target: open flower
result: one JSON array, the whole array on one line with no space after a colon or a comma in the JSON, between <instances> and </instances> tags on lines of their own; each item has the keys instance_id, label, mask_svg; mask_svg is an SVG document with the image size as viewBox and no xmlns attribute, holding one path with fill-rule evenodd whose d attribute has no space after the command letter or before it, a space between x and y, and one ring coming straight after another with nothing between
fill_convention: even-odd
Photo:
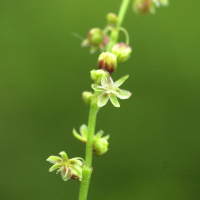
<instances>
[{"instance_id":1,"label":"open flower","mask_svg":"<svg viewBox=\"0 0 200 200\"><path fill-rule=\"evenodd\" d=\"M101 130L99 131L94 135L93 140L93 153L98 156L100 156L107 152L108 150L108 144L109 146L108 140L110 136L109 135L102 137L102 136L104 132L105 131ZM75 129L73 129L73 135L79 140L85 143L87 143L88 129L88 128L84 123L80 128L80 134L77 133Z\"/></svg>"},{"instance_id":2,"label":"open flower","mask_svg":"<svg viewBox=\"0 0 200 200\"><path fill-rule=\"evenodd\" d=\"M85 161L81 158L77 157L70 159L69 160L67 154L63 151L59 153L61 156L62 157L55 156L51 156L46 160L54 164L49 170L49 172L51 172L57 169L57 173L61 172L62 179L65 181L66 181L71 178L71 179L80 180L81 182L82 176L82 171L83 161Z\"/></svg>"},{"instance_id":3,"label":"open flower","mask_svg":"<svg viewBox=\"0 0 200 200\"><path fill-rule=\"evenodd\" d=\"M168 0L134 0L133 3L133 8L136 13L144 14L151 13L155 13L155 11L156 7L165 6L166 6L170 3L169 2Z\"/></svg>"},{"instance_id":4,"label":"open flower","mask_svg":"<svg viewBox=\"0 0 200 200\"><path fill-rule=\"evenodd\" d=\"M127 75L121 78L115 82L113 82L112 78L107 74L104 75L101 80L101 85L96 84L92 84L92 88L96 91L99 91L100 93L98 97L98 105L99 107L103 107L108 101L110 99L112 103L115 107L120 107L120 105L117 99L117 97L121 99L127 99L132 95L131 92L125 90L119 89L119 86L123 84L125 80L130 76L128 75Z\"/></svg>"}]
</instances>

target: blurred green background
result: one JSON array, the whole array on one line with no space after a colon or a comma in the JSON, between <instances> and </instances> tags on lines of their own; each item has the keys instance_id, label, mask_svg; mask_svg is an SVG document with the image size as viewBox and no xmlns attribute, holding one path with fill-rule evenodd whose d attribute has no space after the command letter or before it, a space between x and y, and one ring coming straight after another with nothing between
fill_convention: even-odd
<instances>
[{"instance_id":1,"label":"blurred green background","mask_svg":"<svg viewBox=\"0 0 200 200\"><path fill-rule=\"evenodd\" d=\"M171 1L169 7L157 9L156 15L138 16L134 14L130 5L123 26L129 31L133 52L131 57L126 63L119 65L113 76L115 80L128 73L130 77L121 88L132 91L132 97L125 101L120 100L121 109L114 108L110 103L101 109L98 115L96 131L103 129L105 133L111 135L108 153L101 157L94 157L93 164L94 169L88 199L100 200L104 199L159 200L200 200L200 68L200 16L199 11L200 1L183 1ZM99 52L93 55L89 55L89 48L81 48L79 39L72 36L70 32L75 32L85 37L89 29L95 27L104 27L106 23L105 15L109 12L117 13L121 2L120 0L99 1L63 0L42 0L38 1L12 0L0 0L0 153L1 157L0 172L0 200L30 200L77 199L80 182L72 180L65 182L61 180L60 174L48 173L51 164L45 161L49 155L57 155L62 150L66 151L70 158L78 156L84 157L85 151L85 145L74 138L72 134L72 127L78 130L82 123L87 123L89 108L82 102L81 95L82 91L91 89L89 71L96 68ZM120 41L124 41L124 35L120 34Z\"/></svg>"}]
</instances>

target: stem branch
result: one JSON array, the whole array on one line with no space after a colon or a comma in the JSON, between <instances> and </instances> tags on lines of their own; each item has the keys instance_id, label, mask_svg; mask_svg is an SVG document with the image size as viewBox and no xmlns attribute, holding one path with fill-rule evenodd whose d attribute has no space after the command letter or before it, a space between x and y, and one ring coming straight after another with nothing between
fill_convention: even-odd
<instances>
[{"instance_id":1,"label":"stem branch","mask_svg":"<svg viewBox=\"0 0 200 200\"><path fill-rule=\"evenodd\" d=\"M123 0L121 4L120 9L118 15L118 27L120 27L122 23L126 12L129 4L130 2L130 0Z\"/></svg>"},{"instance_id":2,"label":"stem branch","mask_svg":"<svg viewBox=\"0 0 200 200\"><path fill-rule=\"evenodd\" d=\"M130 0L122 0L122 2L119 10L118 17L118 27L113 29L111 32L110 42L108 43L107 47L107 51L110 52L111 52L112 47L117 43L119 33L117 32L119 32L119 28L120 28L124 19L126 11L127 11L128 6L130 2Z\"/></svg>"}]
</instances>

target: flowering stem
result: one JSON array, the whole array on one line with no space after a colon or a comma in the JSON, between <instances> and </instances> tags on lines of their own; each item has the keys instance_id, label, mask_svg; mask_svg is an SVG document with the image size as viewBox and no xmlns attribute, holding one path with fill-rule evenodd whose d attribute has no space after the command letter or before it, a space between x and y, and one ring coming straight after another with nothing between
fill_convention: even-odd
<instances>
[{"instance_id":1,"label":"flowering stem","mask_svg":"<svg viewBox=\"0 0 200 200\"><path fill-rule=\"evenodd\" d=\"M110 41L107 46L107 51L110 52L111 52L112 47L117 43L119 32L119 28L120 28L124 18L126 12L129 4L130 2L130 0L122 0L122 2L119 10L118 17L118 27L112 30L111 33Z\"/></svg>"},{"instance_id":2,"label":"flowering stem","mask_svg":"<svg viewBox=\"0 0 200 200\"><path fill-rule=\"evenodd\" d=\"M126 12L129 4L130 2L130 0L123 0L121 4L120 9L118 15L118 27L120 27L122 23Z\"/></svg>"},{"instance_id":3,"label":"flowering stem","mask_svg":"<svg viewBox=\"0 0 200 200\"><path fill-rule=\"evenodd\" d=\"M91 103L89 116L88 127L88 133L86 147L85 165L83 166L82 175L82 180L79 193L79 200L86 200L87 198L87 197L89 186L92 170L92 164L93 146L93 140L95 128L96 120L96 118L99 108L97 105L96 101Z\"/></svg>"}]
</instances>

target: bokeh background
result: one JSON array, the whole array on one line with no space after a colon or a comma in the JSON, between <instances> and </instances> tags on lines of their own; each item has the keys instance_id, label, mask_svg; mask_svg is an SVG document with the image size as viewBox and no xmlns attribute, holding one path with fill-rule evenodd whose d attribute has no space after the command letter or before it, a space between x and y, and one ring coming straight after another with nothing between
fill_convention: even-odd
<instances>
[{"instance_id":1,"label":"bokeh background","mask_svg":"<svg viewBox=\"0 0 200 200\"><path fill-rule=\"evenodd\" d=\"M94 157L93 164L94 169L88 199L100 200L104 199L159 200L200 200L200 52L200 16L199 11L200 1L183 1L171 1L169 7L157 9L156 15L136 16L129 6L123 25L129 32L133 51L131 58L126 63L119 65L113 76L115 80L128 73L130 77L121 88L132 91L132 97L126 101L120 100L121 109L115 108L109 103L99 111L96 131L103 129L105 133L111 135L108 153L101 157ZM70 158L78 156L84 157L85 151L85 145L74 138L72 134L72 127L78 130L82 123L87 123L89 108L82 102L81 95L82 91L91 89L89 71L96 68L97 59L99 52L93 55L89 55L89 48L80 48L81 40L73 36L70 32L76 32L84 38L90 28L97 27L104 28L106 22L105 15L109 12L117 13L121 2L120 0L98 1L89 0L85 1L53 0L28 1L22 0L0 0L0 155L1 159L0 168L0 200L30 200L77 199L80 183L73 180L65 182L61 180L60 174L48 173L51 164L45 161L48 156L57 154L63 150L67 152ZM123 33L120 33L120 41L124 40Z\"/></svg>"}]
</instances>

